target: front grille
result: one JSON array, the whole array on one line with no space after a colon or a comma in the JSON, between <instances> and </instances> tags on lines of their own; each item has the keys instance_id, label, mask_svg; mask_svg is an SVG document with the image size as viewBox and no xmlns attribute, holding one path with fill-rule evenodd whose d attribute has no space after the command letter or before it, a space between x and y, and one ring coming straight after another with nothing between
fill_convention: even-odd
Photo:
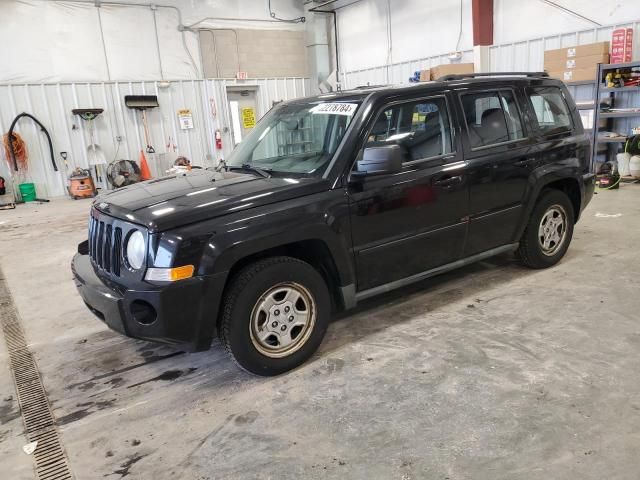
<instances>
[{"instance_id":1,"label":"front grille","mask_svg":"<svg viewBox=\"0 0 640 480\"><path fill-rule=\"evenodd\" d=\"M122 231L121 227L113 225L107 217L97 217L92 214L90 218L89 233L89 254L95 265L106 272L118 277L120 276L122 259Z\"/></svg>"}]
</instances>

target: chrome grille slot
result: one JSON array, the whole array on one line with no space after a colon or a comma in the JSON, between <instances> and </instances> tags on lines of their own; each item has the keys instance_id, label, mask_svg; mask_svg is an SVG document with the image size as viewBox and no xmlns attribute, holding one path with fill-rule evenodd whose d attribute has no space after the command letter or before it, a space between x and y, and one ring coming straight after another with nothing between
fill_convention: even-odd
<instances>
[{"instance_id":1,"label":"chrome grille slot","mask_svg":"<svg viewBox=\"0 0 640 480\"><path fill-rule=\"evenodd\" d=\"M98 266L102 268L103 266L103 253L104 247L103 243L104 239L104 233L105 225L103 221L100 221L98 229L97 248L97 252L96 259Z\"/></svg>"},{"instance_id":2,"label":"chrome grille slot","mask_svg":"<svg viewBox=\"0 0 640 480\"><path fill-rule=\"evenodd\" d=\"M104 243L103 256L103 266L106 271L109 272L111 271L111 259L113 255L112 248L111 249L112 243L112 225L108 224L110 225L106 225L105 239Z\"/></svg>"},{"instance_id":3,"label":"chrome grille slot","mask_svg":"<svg viewBox=\"0 0 640 480\"><path fill-rule=\"evenodd\" d=\"M122 230L120 227L116 227L115 229L113 245L112 254L112 273L117 276L120 276L120 263L122 244Z\"/></svg>"},{"instance_id":4,"label":"chrome grille slot","mask_svg":"<svg viewBox=\"0 0 640 480\"><path fill-rule=\"evenodd\" d=\"M104 272L116 277L120 277L122 273L123 249L123 239L126 233L136 227L118 219L103 215L99 211L93 210L91 215L88 232L89 255L94 265Z\"/></svg>"}]
</instances>

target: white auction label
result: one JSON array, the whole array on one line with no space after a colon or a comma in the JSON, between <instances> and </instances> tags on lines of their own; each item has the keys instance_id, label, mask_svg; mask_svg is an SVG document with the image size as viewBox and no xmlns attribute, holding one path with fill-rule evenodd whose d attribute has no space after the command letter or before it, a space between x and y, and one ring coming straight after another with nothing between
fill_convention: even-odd
<instances>
[{"instance_id":1,"label":"white auction label","mask_svg":"<svg viewBox=\"0 0 640 480\"><path fill-rule=\"evenodd\" d=\"M321 104L314 107L310 110L314 114L324 114L345 115L349 116L353 114L357 108L358 105L353 103L324 103L326 104Z\"/></svg>"}]
</instances>

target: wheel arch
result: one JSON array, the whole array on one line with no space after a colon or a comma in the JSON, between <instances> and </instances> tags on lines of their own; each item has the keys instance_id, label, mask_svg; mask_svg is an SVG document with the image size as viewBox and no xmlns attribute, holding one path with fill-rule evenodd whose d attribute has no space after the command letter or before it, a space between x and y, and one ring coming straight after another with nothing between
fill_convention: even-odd
<instances>
[{"instance_id":1,"label":"wheel arch","mask_svg":"<svg viewBox=\"0 0 640 480\"><path fill-rule=\"evenodd\" d=\"M574 223L577 223L581 210L581 195L580 182L574 178L569 177L558 180L551 181L548 183L544 184L543 188L538 192L538 199L543 190L550 189L560 190L566 194L570 200L573 207L574 219Z\"/></svg>"},{"instance_id":2,"label":"wheel arch","mask_svg":"<svg viewBox=\"0 0 640 480\"><path fill-rule=\"evenodd\" d=\"M543 175L541 174L535 181L534 188L531 189L531 193L525 204L524 214L521 220L515 236L514 241L518 241L521 237L525 230L530 216L544 190L549 189L554 189L564 192L568 197L573 207L574 219L574 223L577 223L581 212L584 186L574 173L573 169L561 169L553 171L547 172Z\"/></svg>"},{"instance_id":3,"label":"wheel arch","mask_svg":"<svg viewBox=\"0 0 640 480\"><path fill-rule=\"evenodd\" d=\"M236 259L230 264L226 279L222 299L237 273L247 266L257 261L274 256L288 256L309 263L323 277L330 294L333 310L341 310L345 308L345 299L342 292L342 285L345 281L349 281L349 273L341 270L329 245L322 238L307 238L267 247L251 249ZM224 300L219 305L219 312L224 306ZM217 318L219 323L220 317L218 313Z\"/></svg>"}]
</instances>

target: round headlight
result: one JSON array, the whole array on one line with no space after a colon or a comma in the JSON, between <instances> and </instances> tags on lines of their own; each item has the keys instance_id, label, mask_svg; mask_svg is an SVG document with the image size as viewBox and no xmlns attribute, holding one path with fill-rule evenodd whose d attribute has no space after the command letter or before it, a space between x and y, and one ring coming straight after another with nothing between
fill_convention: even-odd
<instances>
[{"instance_id":1,"label":"round headlight","mask_svg":"<svg viewBox=\"0 0 640 480\"><path fill-rule=\"evenodd\" d=\"M144 265L145 257L145 240L143 235L140 231L136 230L128 238L126 249L126 258L129 265L136 270L140 269Z\"/></svg>"}]
</instances>

